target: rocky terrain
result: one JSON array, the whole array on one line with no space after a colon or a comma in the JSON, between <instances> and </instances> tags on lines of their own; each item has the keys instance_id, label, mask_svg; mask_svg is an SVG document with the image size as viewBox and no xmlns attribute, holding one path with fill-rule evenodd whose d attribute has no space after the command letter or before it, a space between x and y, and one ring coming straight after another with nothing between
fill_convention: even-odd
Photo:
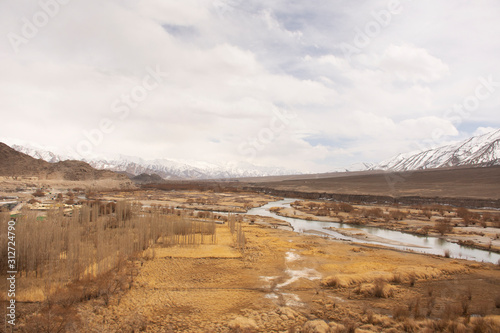
<instances>
[{"instance_id":1,"label":"rocky terrain","mask_svg":"<svg viewBox=\"0 0 500 333\"><path fill-rule=\"evenodd\" d=\"M84 162L71 160L56 162L58 163L50 163L40 159L36 159L32 157L17 151L0 142L0 176L11 177L37 177L38 179L57 180L80 181L105 179L128 180L126 176L105 170L96 170L88 164Z\"/></svg>"}]
</instances>

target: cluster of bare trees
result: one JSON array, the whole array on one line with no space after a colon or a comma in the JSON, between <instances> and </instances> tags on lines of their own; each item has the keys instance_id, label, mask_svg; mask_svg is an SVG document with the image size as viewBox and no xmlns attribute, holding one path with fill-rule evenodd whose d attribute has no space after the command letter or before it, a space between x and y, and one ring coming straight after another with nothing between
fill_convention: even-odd
<instances>
[{"instance_id":1,"label":"cluster of bare trees","mask_svg":"<svg viewBox=\"0 0 500 333\"><path fill-rule=\"evenodd\" d=\"M61 281L75 281L87 277L94 277L110 271L118 265L119 261L135 255L152 246L191 245L216 242L216 227L214 222L198 221L182 216L164 214L161 209L153 209L148 212L142 211L140 205L122 202L111 205L91 204L82 206L80 210L75 208L70 216L64 214L63 210L54 210L49 212L47 218L43 220L38 219L35 212L25 211L16 222L16 248L17 270L21 275L36 278L50 277L50 280ZM0 269L7 272L7 252L6 221L5 217L1 221L0 254Z\"/></svg>"},{"instance_id":2,"label":"cluster of bare trees","mask_svg":"<svg viewBox=\"0 0 500 333\"><path fill-rule=\"evenodd\" d=\"M245 249L246 241L245 234L243 230L241 220L237 217L240 217L232 214L229 214L227 222L227 224L229 228L231 233L235 238L235 247L238 249L243 252Z\"/></svg>"},{"instance_id":3,"label":"cluster of bare trees","mask_svg":"<svg viewBox=\"0 0 500 333\"><path fill-rule=\"evenodd\" d=\"M324 203L312 202L296 201L290 204L292 207L299 210L311 213L317 216L338 216L339 212L352 213L355 209L353 206L347 203L343 202L335 203L337 202L322 202Z\"/></svg>"}]
</instances>

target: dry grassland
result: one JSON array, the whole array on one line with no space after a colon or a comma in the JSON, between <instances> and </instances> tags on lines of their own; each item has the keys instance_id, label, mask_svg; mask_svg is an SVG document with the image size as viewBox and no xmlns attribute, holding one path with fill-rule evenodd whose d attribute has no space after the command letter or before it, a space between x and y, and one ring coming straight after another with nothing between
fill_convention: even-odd
<instances>
[{"instance_id":1,"label":"dry grassland","mask_svg":"<svg viewBox=\"0 0 500 333\"><path fill-rule=\"evenodd\" d=\"M251 208L262 206L270 201L279 200L275 197L261 194L248 192L226 193L219 193L211 191L186 191L188 190L179 191L140 190L129 192L104 192L100 193L103 200L135 200L140 201L145 205L158 205L171 206L182 209L201 210L244 213Z\"/></svg>"},{"instance_id":2,"label":"dry grassland","mask_svg":"<svg viewBox=\"0 0 500 333\"><path fill-rule=\"evenodd\" d=\"M110 271L90 279L44 286L19 276L20 285L18 301L19 332L300 332L500 332L500 266L398 251L381 247L360 245L282 230L283 222L269 218L245 216L242 222L235 217L215 226L214 242L174 245L155 240L150 247L122 261ZM141 190L137 191L114 191L94 194L96 199L141 201L144 206L140 215L151 209L164 210L171 206L188 208L180 215L188 220L196 219L189 211L211 209L237 211L264 204L276 198L251 193L171 192ZM327 219L350 218L348 213L340 212L338 216L322 216L303 210L281 212L313 219ZM354 207L360 209L372 209L378 207ZM418 223L429 224L421 218ZM416 210L410 214L422 214Z\"/></svg>"},{"instance_id":3,"label":"dry grassland","mask_svg":"<svg viewBox=\"0 0 500 333\"><path fill-rule=\"evenodd\" d=\"M113 295L107 303L100 297L73 304L74 327L87 332L292 332L347 332L354 328L358 332L428 332L445 331L482 332L498 332L500 310L496 305L500 280L499 267L489 265L356 245L254 225L243 224L247 244L244 251L235 250L234 237L226 225L217 226L217 245L199 245L195 247L175 247L155 249L153 257L151 249L133 263L138 271L129 289Z\"/></svg>"}]
</instances>

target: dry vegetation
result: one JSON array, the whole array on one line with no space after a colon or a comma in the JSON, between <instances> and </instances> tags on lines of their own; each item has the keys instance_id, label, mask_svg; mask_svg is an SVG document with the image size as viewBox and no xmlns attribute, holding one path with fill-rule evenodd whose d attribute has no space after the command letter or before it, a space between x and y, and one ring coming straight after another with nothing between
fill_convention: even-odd
<instances>
[{"instance_id":1,"label":"dry vegetation","mask_svg":"<svg viewBox=\"0 0 500 333\"><path fill-rule=\"evenodd\" d=\"M284 223L268 218L217 213L213 211L242 211L276 199L266 195L244 192L218 193L214 191L160 191L152 189L102 192L93 188L58 191L53 188L41 188L35 202L26 205L16 224L19 247L18 306L20 332L371 332L498 332L500 328L500 273L498 266L397 251L379 247L358 245L275 229ZM454 230L492 229L497 221L496 213L434 206L408 207L363 206L344 203L297 201L291 210L278 211L282 214L312 219L376 224L393 228L416 228L415 232L429 225L428 233L439 234L438 224L448 220ZM5 241L5 224L9 219L9 213L0 213L1 242ZM34 199L35 188L25 199ZM5 262L0 262L0 269L5 272Z\"/></svg>"},{"instance_id":2,"label":"dry vegetation","mask_svg":"<svg viewBox=\"0 0 500 333\"><path fill-rule=\"evenodd\" d=\"M122 200L126 199L133 200L139 200L146 205L168 205L179 209L192 210L200 210L241 213L245 212L249 209L261 206L277 198L271 196L242 191L224 192L216 192L212 189L207 189L203 191L186 189L166 191L150 189L141 189L143 190L123 191L109 191L100 193L101 198L109 200Z\"/></svg>"},{"instance_id":3,"label":"dry vegetation","mask_svg":"<svg viewBox=\"0 0 500 333\"><path fill-rule=\"evenodd\" d=\"M177 245L190 246L216 243L216 230L214 220L196 221L172 209L157 207L144 212L139 204L131 204L127 202L109 203L91 202L68 212L61 208L48 211L45 219L39 219L34 211L23 211L15 224L17 269L19 278L18 291L15 298L19 302L35 302L40 304L40 311L27 316L25 330L35 330L52 331L52 325L64 325L67 315L48 320L54 306L66 313L65 305L94 298L103 298L107 304L112 294L122 291L134 280L129 261L143 254L145 250L156 248ZM0 271L7 272L7 238L5 233L9 216L4 213L1 217L2 236L0 240ZM238 238L245 238L239 228ZM47 320L46 324L39 324Z\"/></svg>"}]
</instances>

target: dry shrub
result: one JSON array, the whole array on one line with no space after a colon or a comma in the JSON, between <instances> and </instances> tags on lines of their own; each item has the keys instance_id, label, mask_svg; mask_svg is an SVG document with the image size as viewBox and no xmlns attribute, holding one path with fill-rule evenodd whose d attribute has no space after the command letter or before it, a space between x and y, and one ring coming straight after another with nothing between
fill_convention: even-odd
<instances>
[{"instance_id":1,"label":"dry shrub","mask_svg":"<svg viewBox=\"0 0 500 333\"><path fill-rule=\"evenodd\" d=\"M424 327L423 326L422 332L428 333L443 332L450 332L446 329L449 327L450 322L446 320L441 319L439 320L428 320L423 323Z\"/></svg>"},{"instance_id":2,"label":"dry shrub","mask_svg":"<svg viewBox=\"0 0 500 333\"><path fill-rule=\"evenodd\" d=\"M412 287L416 284L417 278L418 278L416 273L412 272L404 272L406 273L400 272L395 272L397 273L393 273L393 275L391 279L388 280L391 282L397 284L401 284L404 282L408 282L411 287L412 285Z\"/></svg>"},{"instance_id":3,"label":"dry shrub","mask_svg":"<svg viewBox=\"0 0 500 333\"><path fill-rule=\"evenodd\" d=\"M464 218L469 216L470 214L470 213L467 208L462 207L458 207L460 208L457 208L456 212L458 217Z\"/></svg>"},{"instance_id":4,"label":"dry shrub","mask_svg":"<svg viewBox=\"0 0 500 333\"><path fill-rule=\"evenodd\" d=\"M466 333L470 332L464 324L458 321L437 320L429 323L427 323L427 328L423 331L431 333L435 332L439 332L462 333Z\"/></svg>"},{"instance_id":5,"label":"dry shrub","mask_svg":"<svg viewBox=\"0 0 500 333\"><path fill-rule=\"evenodd\" d=\"M374 323L374 314L372 310L365 310L366 317L364 321L365 323L372 324Z\"/></svg>"},{"instance_id":6,"label":"dry shrub","mask_svg":"<svg viewBox=\"0 0 500 333\"><path fill-rule=\"evenodd\" d=\"M395 320L399 320L399 321L407 319L409 316L409 311L407 306L402 305L398 305L392 309L392 315Z\"/></svg>"},{"instance_id":7,"label":"dry shrub","mask_svg":"<svg viewBox=\"0 0 500 333\"><path fill-rule=\"evenodd\" d=\"M373 290L373 296L380 298L384 298L388 296L389 293L388 292L386 286L387 285L386 281L385 281L381 279L377 279L374 283Z\"/></svg>"},{"instance_id":8,"label":"dry shrub","mask_svg":"<svg viewBox=\"0 0 500 333\"><path fill-rule=\"evenodd\" d=\"M328 210L324 209L320 209L314 214L317 216L328 216L329 214Z\"/></svg>"},{"instance_id":9,"label":"dry shrub","mask_svg":"<svg viewBox=\"0 0 500 333\"><path fill-rule=\"evenodd\" d=\"M378 272L375 274L370 272L366 273L361 273L341 274L337 274L333 276L328 276L322 280L322 285L325 286L330 285L331 287L342 288L346 288L352 286L358 286L364 283L373 283L377 279L381 279L385 281L389 281L392 277L392 274L388 272Z\"/></svg>"},{"instance_id":10,"label":"dry shrub","mask_svg":"<svg viewBox=\"0 0 500 333\"><path fill-rule=\"evenodd\" d=\"M417 278L416 274L412 273L409 276L409 283L411 287L415 286L417 279Z\"/></svg>"},{"instance_id":11,"label":"dry shrub","mask_svg":"<svg viewBox=\"0 0 500 333\"><path fill-rule=\"evenodd\" d=\"M339 210L343 212L349 213L354 211L354 207L349 204L345 203L339 203L338 206Z\"/></svg>"},{"instance_id":12,"label":"dry shrub","mask_svg":"<svg viewBox=\"0 0 500 333\"><path fill-rule=\"evenodd\" d=\"M464 273L468 272L468 268L462 265L444 265L441 267L412 267L411 271L408 272L402 271L397 272L387 279L389 281L394 281L394 275L401 275L395 279L401 278L403 282L411 284L417 281L424 281L439 278L450 275Z\"/></svg>"},{"instance_id":13,"label":"dry shrub","mask_svg":"<svg viewBox=\"0 0 500 333\"><path fill-rule=\"evenodd\" d=\"M403 220L407 217L408 213L399 210L395 210L390 212L390 217L395 220Z\"/></svg>"},{"instance_id":14,"label":"dry shrub","mask_svg":"<svg viewBox=\"0 0 500 333\"><path fill-rule=\"evenodd\" d=\"M455 321L450 321L452 322L448 322L447 332L460 333L467 333L468 331L466 326L462 323Z\"/></svg>"},{"instance_id":15,"label":"dry shrub","mask_svg":"<svg viewBox=\"0 0 500 333\"><path fill-rule=\"evenodd\" d=\"M451 220L448 218L445 218L441 219L435 223L435 227L436 231L442 235L449 233L453 230L453 226L451 224Z\"/></svg>"},{"instance_id":16,"label":"dry shrub","mask_svg":"<svg viewBox=\"0 0 500 333\"><path fill-rule=\"evenodd\" d=\"M423 208L425 209L429 209L431 211L437 212L441 215L445 214L444 213L444 206L436 204L432 204L434 205L431 205Z\"/></svg>"},{"instance_id":17,"label":"dry shrub","mask_svg":"<svg viewBox=\"0 0 500 333\"><path fill-rule=\"evenodd\" d=\"M369 209L363 209L362 212L363 216L367 218L380 218L384 216L384 213L382 209L380 208L373 208Z\"/></svg>"},{"instance_id":18,"label":"dry shrub","mask_svg":"<svg viewBox=\"0 0 500 333\"><path fill-rule=\"evenodd\" d=\"M358 326L358 325L355 321L348 319L346 319L341 326L340 324L335 331L335 333L355 333Z\"/></svg>"},{"instance_id":19,"label":"dry shrub","mask_svg":"<svg viewBox=\"0 0 500 333\"><path fill-rule=\"evenodd\" d=\"M417 324L416 324L414 320L407 318L399 325L398 324L398 329L403 332L407 332L412 333L419 332L419 328Z\"/></svg>"},{"instance_id":20,"label":"dry shrub","mask_svg":"<svg viewBox=\"0 0 500 333\"><path fill-rule=\"evenodd\" d=\"M431 226L427 225L425 226L424 226L416 231L418 233L424 235L428 235L432 228Z\"/></svg>"},{"instance_id":21,"label":"dry shrub","mask_svg":"<svg viewBox=\"0 0 500 333\"><path fill-rule=\"evenodd\" d=\"M387 316L376 314L374 314L372 319L372 323L371 324L384 327L389 327L393 326L393 321Z\"/></svg>"},{"instance_id":22,"label":"dry shrub","mask_svg":"<svg viewBox=\"0 0 500 333\"><path fill-rule=\"evenodd\" d=\"M432 215L432 212L430 210L426 209L425 208L422 212L422 214L428 218L429 219L431 219Z\"/></svg>"},{"instance_id":23,"label":"dry shrub","mask_svg":"<svg viewBox=\"0 0 500 333\"><path fill-rule=\"evenodd\" d=\"M45 193L40 189L39 189L35 191L32 195L35 197L41 197L45 196Z\"/></svg>"},{"instance_id":24,"label":"dry shrub","mask_svg":"<svg viewBox=\"0 0 500 333\"><path fill-rule=\"evenodd\" d=\"M322 280L321 284L323 287L332 288L338 288L342 286L341 283L340 279L336 276L330 276Z\"/></svg>"},{"instance_id":25,"label":"dry shrub","mask_svg":"<svg viewBox=\"0 0 500 333\"><path fill-rule=\"evenodd\" d=\"M394 273L392 279L390 280L392 283L401 284L403 281L403 277L401 273Z\"/></svg>"},{"instance_id":26,"label":"dry shrub","mask_svg":"<svg viewBox=\"0 0 500 333\"><path fill-rule=\"evenodd\" d=\"M356 289L356 293L374 297L383 298L389 298L393 296L394 292L394 287L389 284L382 278L378 278L372 283L364 284L360 284Z\"/></svg>"},{"instance_id":27,"label":"dry shrub","mask_svg":"<svg viewBox=\"0 0 500 333\"><path fill-rule=\"evenodd\" d=\"M485 318L481 317L477 317L475 318L471 318L470 329L471 332L476 333L492 333L499 332L500 327L497 325L492 320Z\"/></svg>"}]
</instances>

